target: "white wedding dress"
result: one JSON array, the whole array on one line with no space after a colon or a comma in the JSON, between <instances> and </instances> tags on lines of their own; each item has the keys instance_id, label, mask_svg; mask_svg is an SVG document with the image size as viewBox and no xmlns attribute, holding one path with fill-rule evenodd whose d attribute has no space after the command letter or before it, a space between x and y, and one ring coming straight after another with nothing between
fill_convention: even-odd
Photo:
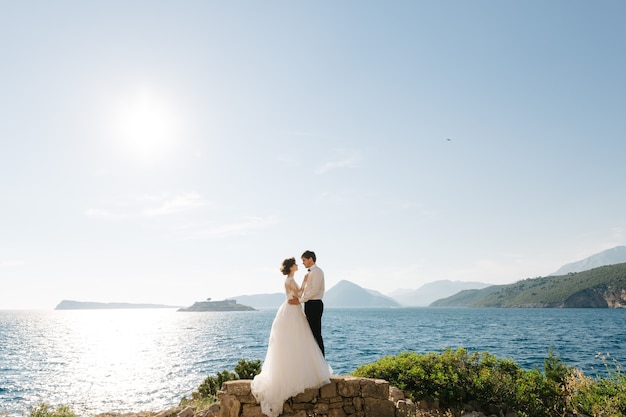
<instances>
[{"instance_id":1,"label":"white wedding dress","mask_svg":"<svg viewBox=\"0 0 626 417\"><path fill-rule=\"evenodd\" d=\"M299 304L291 305L287 301L299 293L299 288L293 277L287 277L285 281L286 299L278 310L274 319L270 334L267 353L260 372L251 383L251 392L261 405L261 412L270 417L276 417L282 413L284 402L289 398L303 392L308 388L318 388L329 383L332 370L325 360L314 338L303 310Z\"/></svg>"}]
</instances>

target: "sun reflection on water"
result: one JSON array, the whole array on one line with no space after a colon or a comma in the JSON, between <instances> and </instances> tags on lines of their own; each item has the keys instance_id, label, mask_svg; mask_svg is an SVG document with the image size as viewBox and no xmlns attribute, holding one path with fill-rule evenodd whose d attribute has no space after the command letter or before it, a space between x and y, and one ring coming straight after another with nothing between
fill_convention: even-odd
<instances>
[{"instance_id":1,"label":"sun reflection on water","mask_svg":"<svg viewBox=\"0 0 626 417\"><path fill-rule=\"evenodd\" d=\"M73 398L85 400L78 404L74 403L74 407L87 409L97 405L102 409L117 410L124 407L130 392L134 396L133 402L152 407L168 406L174 399L169 397L155 398L154 393L180 389L185 375L172 375L172 361L176 361L179 352L185 348L178 336L177 320L172 320L173 310L90 310L79 312L58 312L62 317L57 328L47 338L52 356L56 350L59 358L69 358L52 383L67 395L68 391ZM203 324L203 331L210 331Z\"/></svg>"}]
</instances>

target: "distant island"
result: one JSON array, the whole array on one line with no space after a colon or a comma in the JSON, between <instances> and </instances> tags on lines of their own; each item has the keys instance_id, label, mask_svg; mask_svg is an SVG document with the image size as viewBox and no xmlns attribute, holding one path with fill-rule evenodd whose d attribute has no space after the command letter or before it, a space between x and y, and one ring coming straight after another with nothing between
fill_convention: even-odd
<instances>
[{"instance_id":1,"label":"distant island","mask_svg":"<svg viewBox=\"0 0 626 417\"><path fill-rule=\"evenodd\" d=\"M191 307L181 308L177 311L182 312L208 312L237 311L258 311L254 308L246 305L238 304L236 300L232 299L228 299L221 301L213 301L212 302L210 298L205 301L195 302Z\"/></svg>"},{"instance_id":2,"label":"distant island","mask_svg":"<svg viewBox=\"0 0 626 417\"><path fill-rule=\"evenodd\" d=\"M105 309L143 309L166 308L177 308L180 306L174 306L158 304L147 304L125 303L113 302L109 303L95 302L88 302L69 300L62 300L55 308L55 310L82 310Z\"/></svg>"}]
</instances>

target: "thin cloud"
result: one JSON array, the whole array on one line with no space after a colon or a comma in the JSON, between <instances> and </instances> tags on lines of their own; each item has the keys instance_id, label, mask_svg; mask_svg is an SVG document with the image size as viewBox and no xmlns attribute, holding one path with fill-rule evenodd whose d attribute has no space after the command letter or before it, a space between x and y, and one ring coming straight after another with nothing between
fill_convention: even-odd
<instances>
[{"instance_id":1,"label":"thin cloud","mask_svg":"<svg viewBox=\"0 0 626 417\"><path fill-rule=\"evenodd\" d=\"M409 202L400 202L395 210L402 211L414 211L421 216L431 218L439 215L439 210L430 209L426 208L423 204L419 203Z\"/></svg>"},{"instance_id":2,"label":"thin cloud","mask_svg":"<svg viewBox=\"0 0 626 417\"><path fill-rule=\"evenodd\" d=\"M206 204L198 193L190 193L182 195L163 199L157 207L147 208L142 211L142 215L145 216L150 217L166 215L192 210L199 207L205 206Z\"/></svg>"},{"instance_id":3,"label":"thin cloud","mask_svg":"<svg viewBox=\"0 0 626 417\"><path fill-rule=\"evenodd\" d=\"M189 226L182 230L183 234L189 239L217 238L221 238L233 236L241 236L246 235L254 231L270 227L278 223L278 219L274 216L267 216L265 217L251 217L236 223L228 223L212 227L209 227L205 225L200 226L196 225Z\"/></svg>"},{"instance_id":4,"label":"thin cloud","mask_svg":"<svg viewBox=\"0 0 626 417\"><path fill-rule=\"evenodd\" d=\"M339 150L335 152L339 154L329 160L315 170L316 174L324 174L336 169L347 168L355 166L362 160L360 152L352 151Z\"/></svg>"},{"instance_id":5,"label":"thin cloud","mask_svg":"<svg viewBox=\"0 0 626 417\"><path fill-rule=\"evenodd\" d=\"M85 216L96 219L115 220L124 219L130 217L121 213L118 213L108 210L96 208L90 208L85 211Z\"/></svg>"},{"instance_id":6,"label":"thin cloud","mask_svg":"<svg viewBox=\"0 0 626 417\"><path fill-rule=\"evenodd\" d=\"M310 137L320 138L322 137L326 137L326 135L322 135L318 133L313 132L301 131L286 131L282 133L288 136Z\"/></svg>"},{"instance_id":7,"label":"thin cloud","mask_svg":"<svg viewBox=\"0 0 626 417\"><path fill-rule=\"evenodd\" d=\"M149 195L140 196L135 198L129 199L122 198L108 203L106 208L97 207L93 207L86 210L85 215L90 218L110 220L116 220L146 217L151 218L170 215L178 213L185 212L207 205L199 193L193 192L174 196L164 195L159 196Z\"/></svg>"},{"instance_id":8,"label":"thin cloud","mask_svg":"<svg viewBox=\"0 0 626 417\"><path fill-rule=\"evenodd\" d=\"M21 266L25 264L25 262L16 260L2 261L0 259L0 268L7 268Z\"/></svg>"}]
</instances>

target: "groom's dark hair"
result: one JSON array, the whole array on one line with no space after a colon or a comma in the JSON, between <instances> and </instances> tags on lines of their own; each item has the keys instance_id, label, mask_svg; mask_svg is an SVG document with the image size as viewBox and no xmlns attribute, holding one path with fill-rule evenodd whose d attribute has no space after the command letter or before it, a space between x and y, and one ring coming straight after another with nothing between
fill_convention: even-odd
<instances>
[{"instance_id":1,"label":"groom's dark hair","mask_svg":"<svg viewBox=\"0 0 626 417\"><path fill-rule=\"evenodd\" d=\"M313 259L314 264L316 261L316 256L314 252L309 250L308 250L304 252L301 257L303 258L312 259Z\"/></svg>"}]
</instances>

